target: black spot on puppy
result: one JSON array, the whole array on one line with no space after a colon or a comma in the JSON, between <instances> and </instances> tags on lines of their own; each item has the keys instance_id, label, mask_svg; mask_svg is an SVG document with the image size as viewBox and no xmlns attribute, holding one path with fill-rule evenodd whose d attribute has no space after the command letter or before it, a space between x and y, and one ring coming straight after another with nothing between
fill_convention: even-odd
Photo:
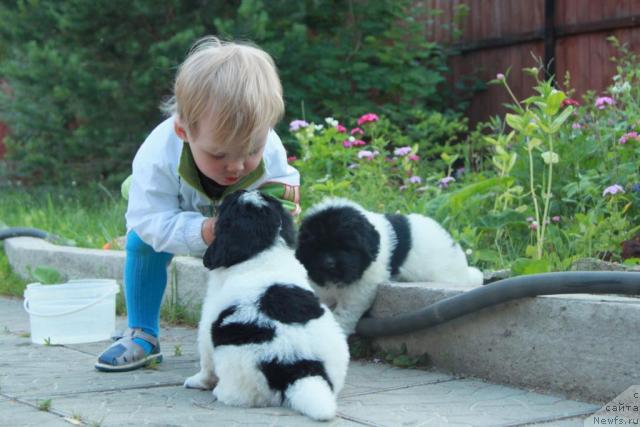
<instances>
[{"instance_id":1,"label":"black spot on puppy","mask_svg":"<svg viewBox=\"0 0 640 427\"><path fill-rule=\"evenodd\" d=\"M212 339L214 346L256 344L271 341L275 335L275 328L260 326L256 324L248 323L230 323L222 325L225 319L234 314L237 310L237 306L231 306L221 312L219 316L212 325L211 330Z\"/></svg>"},{"instance_id":2,"label":"black spot on puppy","mask_svg":"<svg viewBox=\"0 0 640 427\"><path fill-rule=\"evenodd\" d=\"M271 389L283 392L292 384L296 381L303 378L314 376L321 376L333 391L333 385L327 375L326 371L322 362L314 360L303 359L290 363L285 363L275 359L273 360L261 363L260 369L267 379L268 384Z\"/></svg>"},{"instance_id":3,"label":"black spot on puppy","mask_svg":"<svg viewBox=\"0 0 640 427\"><path fill-rule=\"evenodd\" d=\"M409 222L407 217L403 215L388 215L384 215L391 224L395 233L397 242L394 248L390 262L391 275L397 275L399 272L399 268L404 262L412 246L411 239L411 234Z\"/></svg>"},{"instance_id":4,"label":"black spot on puppy","mask_svg":"<svg viewBox=\"0 0 640 427\"><path fill-rule=\"evenodd\" d=\"M267 316L274 320L288 324L303 324L313 319L321 317L324 312L316 295L312 292L293 285L274 284L267 289L260 299L258 306L261 311Z\"/></svg>"}]
</instances>

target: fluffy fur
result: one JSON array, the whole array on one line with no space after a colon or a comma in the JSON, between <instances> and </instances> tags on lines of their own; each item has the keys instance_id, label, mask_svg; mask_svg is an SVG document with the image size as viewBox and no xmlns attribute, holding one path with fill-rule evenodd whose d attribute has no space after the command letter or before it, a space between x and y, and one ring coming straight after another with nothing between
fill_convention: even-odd
<instances>
[{"instance_id":1,"label":"fluffy fur","mask_svg":"<svg viewBox=\"0 0 640 427\"><path fill-rule=\"evenodd\" d=\"M228 196L222 204L216 226L216 239L204 255L204 263L210 270L207 294L203 306L198 335L201 371L185 381L185 388L211 389L218 400L229 405L251 407L284 405L316 420L328 420L335 416L337 395L344 383L349 357L346 338L329 309L322 305L308 283L306 271L294 256L295 233L291 217L274 198L254 192L241 191Z\"/></svg>"},{"instance_id":2,"label":"fluffy fur","mask_svg":"<svg viewBox=\"0 0 640 427\"><path fill-rule=\"evenodd\" d=\"M386 215L370 212L353 202L338 198L324 200L309 210L300 226L296 256L306 268L312 285L324 303L333 306L336 319L347 334L353 333L359 319L373 303L379 285L392 279L407 282L430 281L482 285L484 276L478 269L468 266L466 256L460 247L440 225L430 218L417 214L403 215Z\"/></svg>"}]
</instances>

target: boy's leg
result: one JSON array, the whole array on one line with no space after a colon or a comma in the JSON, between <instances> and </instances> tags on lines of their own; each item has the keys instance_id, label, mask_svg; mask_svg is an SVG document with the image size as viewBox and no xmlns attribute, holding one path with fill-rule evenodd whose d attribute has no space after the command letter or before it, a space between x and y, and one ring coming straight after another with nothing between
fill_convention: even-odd
<instances>
[{"instance_id":1,"label":"boy's leg","mask_svg":"<svg viewBox=\"0 0 640 427\"><path fill-rule=\"evenodd\" d=\"M118 365L123 368L127 365L131 365L133 369L140 367L136 362L146 357L158 347L157 341L153 339L159 335L159 318L160 308L167 281L167 267L172 258L171 254L163 252L155 252L152 247L145 243L135 232L131 231L127 234L125 269L124 276L125 300L127 308L129 330L139 330L143 333L129 334L107 349L100 357L96 368L109 371L112 365L119 371ZM132 341L137 345L134 352L128 352L126 340Z\"/></svg>"}]
</instances>

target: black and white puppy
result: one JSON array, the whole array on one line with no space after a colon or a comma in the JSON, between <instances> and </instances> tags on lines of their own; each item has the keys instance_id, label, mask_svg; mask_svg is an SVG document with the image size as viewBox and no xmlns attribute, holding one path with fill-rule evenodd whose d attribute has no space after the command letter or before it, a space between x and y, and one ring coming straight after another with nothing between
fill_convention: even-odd
<instances>
[{"instance_id":1,"label":"black and white puppy","mask_svg":"<svg viewBox=\"0 0 640 427\"><path fill-rule=\"evenodd\" d=\"M294 256L295 234L292 218L275 198L252 191L239 191L226 197L221 206L216 225L216 238L204 255L204 265L210 269L207 294L203 305L198 334L201 370L184 382L187 388L211 389L218 400L229 405L250 407L273 406L287 406L315 420L326 420L335 417L337 395L344 383L349 359L349 353L345 335L329 310L320 303L308 282L306 271Z\"/></svg>"},{"instance_id":2,"label":"black and white puppy","mask_svg":"<svg viewBox=\"0 0 640 427\"><path fill-rule=\"evenodd\" d=\"M431 281L475 285L483 284L483 276L480 270L468 266L466 257L461 248L443 228L433 219L418 214L402 215L385 215L371 212L351 201L339 198L325 200L309 209L300 226L296 256L306 268L312 285L323 303L333 307L336 319L347 334L353 333L358 320L373 304L379 285L392 279L405 282Z\"/></svg>"}]
</instances>

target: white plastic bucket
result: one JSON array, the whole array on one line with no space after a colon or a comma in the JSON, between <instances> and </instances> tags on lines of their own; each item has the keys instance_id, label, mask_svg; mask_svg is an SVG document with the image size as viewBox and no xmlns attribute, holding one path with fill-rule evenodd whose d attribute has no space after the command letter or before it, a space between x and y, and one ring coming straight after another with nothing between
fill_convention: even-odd
<instances>
[{"instance_id":1,"label":"white plastic bucket","mask_svg":"<svg viewBox=\"0 0 640 427\"><path fill-rule=\"evenodd\" d=\"M103 279L72 280L64 284L44 285L37 283L29 284L24 292L24 308L30 316L31 341L36 344L68 344L85 343L105 340L109 339L115 328L115 296L119 291L119 286L115 280Z\"/></svg>"}]
</instances>

